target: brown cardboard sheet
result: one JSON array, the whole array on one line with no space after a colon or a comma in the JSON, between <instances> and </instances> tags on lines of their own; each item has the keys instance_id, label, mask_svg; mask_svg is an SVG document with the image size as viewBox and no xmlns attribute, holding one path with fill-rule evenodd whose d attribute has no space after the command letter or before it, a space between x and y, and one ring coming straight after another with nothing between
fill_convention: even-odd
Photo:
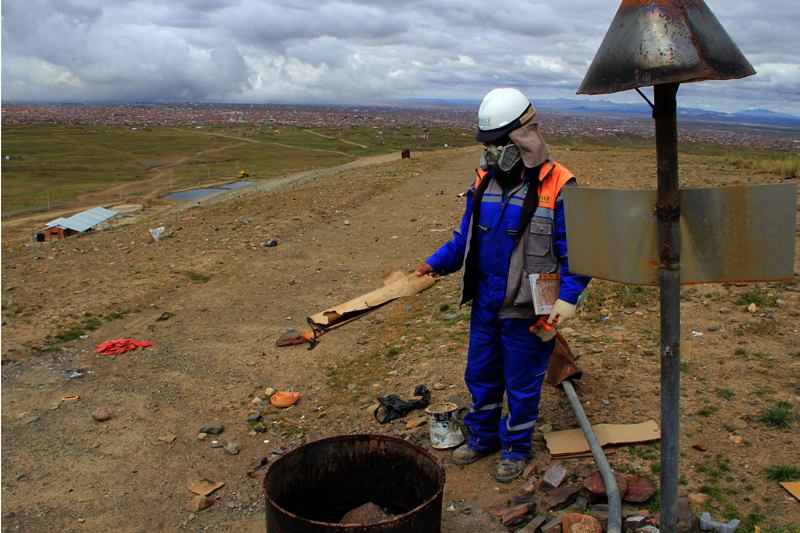
<instances>
[{"instance_id":1,"label":"brown cardboard sheet","mask_svg":"<svg viewBox=\"0 0 800 533\"><path fill-rule=\"evenodd\" d=\"M784 487L787 491L799 501L800 501L800 482L781 482L780 485Z\"/></svg>"},{"instance_id":2,"label":"brown cardboard sheet","mask_svg":"<svg viewBox=\"0 0 800 533\"><path fill-rule=\"evenodd\" d=\"M600 424L592 426L594 432L601 446L646 442L660 439L660 430L654 419L650 421L638 424ZM590 452L590 447L581 428L568 430L546 433L545 438L552 457L576 456L583 453Z\"/></svg>"},{"instance_id":3,"label":"brown cardboard sheet","mask_svg":"<svg viewBox=\"0 0 800 533\"><path fill-rule=\"evenodd\" d=\"M335 307L316 314L308 318L308 322L314 331L328 331L350 322L398 298L412 296L421 292L433 286L437 280L430 276L418 276L414 273L406 275L399 271L392 271L382 277L385 285L381 288L339 305Z\"/></svg>"}]
</instances>

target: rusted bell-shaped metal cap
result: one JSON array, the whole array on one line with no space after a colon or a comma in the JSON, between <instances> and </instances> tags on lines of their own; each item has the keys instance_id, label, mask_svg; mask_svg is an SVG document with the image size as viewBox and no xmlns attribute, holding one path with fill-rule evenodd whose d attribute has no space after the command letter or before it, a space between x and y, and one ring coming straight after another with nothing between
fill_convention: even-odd
<instances>
[{"instance_id":1,"label":"rusted bell-shaped metal cap","mask_svg":"<svg viewBox=\"0 0 800 533\"><path fill-rule=\"evenodd\" d=\"M755 71L703 0L623 0L621 5L578 91L578 94L604 94L664 83L735 79L754 75Z\"/></svg>"}]
</instances>

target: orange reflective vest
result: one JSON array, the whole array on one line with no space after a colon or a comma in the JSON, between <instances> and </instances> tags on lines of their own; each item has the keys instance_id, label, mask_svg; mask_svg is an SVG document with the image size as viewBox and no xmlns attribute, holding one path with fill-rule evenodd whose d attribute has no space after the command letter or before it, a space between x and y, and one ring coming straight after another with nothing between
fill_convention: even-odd
<instances>
[{"instance_id":1,"label":"orange reflective vest","mask_svg":"<svg viewBox=\"0 0 800 533\"><path fill-rule=\"evenodd\" d=\"M556 256L553 244L556 201L562 189L575 175L555 161L548 160L539 167L538 180L538 198L531 193L524 194L518 225L508 267L506 282L506 291L502 306L498 314L499 318L532 318L536 317L530 293L530 286L527 278L530 274L560 272L561 260ZM502 193L502 186L491 180L485 180L486 172L478 169L472 205L472 218L466 245L461 284L462 292L462 304L473 299L477 285L477 257L472 240L476 233L484 191L495 196ZM533 188L534 184L532 179L527 187Z\"/></svg>"},{"instance_id":2,"label":"orange reflective vest","mask_svg":"<svg viewBox=\"0 0 800 533\"><path fill-rule=\"evenodd\" d=\"M540 166L539 177L540 186L539 191L539 207L554 210L556 199L565 183L575 176L561 164L553 160L549 160ZM483 178L489 173L479 168L476 169L477 177L475 185L475 190L479 187Z\"/></svg>"}]
</instances>

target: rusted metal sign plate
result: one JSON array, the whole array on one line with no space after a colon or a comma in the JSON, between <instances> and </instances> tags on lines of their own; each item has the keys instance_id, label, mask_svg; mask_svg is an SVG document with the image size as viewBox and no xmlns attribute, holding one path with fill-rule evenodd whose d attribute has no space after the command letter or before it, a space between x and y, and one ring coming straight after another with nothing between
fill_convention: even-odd
<instances>
[{"instance_id":1,"label":"rusted metal sign plate","mask_svg":"<svg viewBox=\"0 0 800 533\"><path fill-rule=\"evenodd\" d=\"M684 189L680 191L681 211L681 284L699 283L773 281L791 279L794 268L797 184L774 184L770 185L700 189ZM658 226L655 213L656 191L564 188L570 272L624 283L642 285L659 285L659 263Z\"/></svg>"},{"instance_id":2,"label":"rusted metal sign plate","mask_svg":"<svg viewBox=\"0 0 800 533\"><path fill-rule=\"evenodd\" d=\"M703 0L623 0L621 5L579 89L577 94L604 94L663 83L744 78L756 73Z\"/></svg>"}]
</instances>

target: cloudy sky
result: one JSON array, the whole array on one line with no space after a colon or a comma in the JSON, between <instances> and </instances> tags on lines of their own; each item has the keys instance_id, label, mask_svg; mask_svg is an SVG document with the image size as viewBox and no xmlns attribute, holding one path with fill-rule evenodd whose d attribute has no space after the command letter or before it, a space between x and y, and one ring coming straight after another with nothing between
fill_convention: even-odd
<instances>
[{"instance_id":1,"label":"cloudy sky","mask_svg":"<svg viewBox=\"0 0 800 533\"><path fill-rule=\"evenodd\" d=\"M641 101L634 91L600 97L576 96L576 92L619 6L619 0L498 1L454 0L411 1L393 0L93 0L2 0L2 101L202 101L211 102L381 104L409 98L478 99L495 86L516 86L533 101L560 97L602 99L623 102ZM702 82L682 85L678 98L679 106L727 111L761 108L800 116L800 9L797 0L706 0L710 8L759 74L743 80Z\"/></svg>"}]
</instances>

